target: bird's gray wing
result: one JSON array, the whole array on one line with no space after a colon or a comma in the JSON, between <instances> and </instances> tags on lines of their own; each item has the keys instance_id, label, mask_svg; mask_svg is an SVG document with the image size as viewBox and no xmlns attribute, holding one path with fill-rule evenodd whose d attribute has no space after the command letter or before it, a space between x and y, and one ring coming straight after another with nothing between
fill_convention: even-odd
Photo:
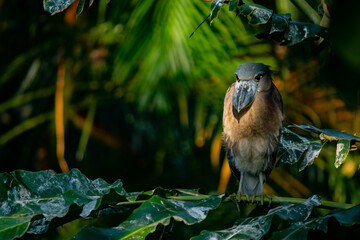
<instances>
[{"instance_id":1,"label":"bird's gray wing","mask_svg":"<svg viewBox=\"0 0 360 240\"><path fill-rule=\"evenodd\" d=\"M266 175L267 176L270 174L273 168L276 161L277 151L278 151L278 147L281 137L282 129L282 125L280 125L278 131L278 133L272 140L275 146L275 151L268 153L269 163L267 167L264 172ZM283 111L283 103L281 95L279 91L273 83L273 91L272 97L276 105L280 110L282 115ZM281 117L282 120L282 116Z\"/></svg>"}]
</instances>

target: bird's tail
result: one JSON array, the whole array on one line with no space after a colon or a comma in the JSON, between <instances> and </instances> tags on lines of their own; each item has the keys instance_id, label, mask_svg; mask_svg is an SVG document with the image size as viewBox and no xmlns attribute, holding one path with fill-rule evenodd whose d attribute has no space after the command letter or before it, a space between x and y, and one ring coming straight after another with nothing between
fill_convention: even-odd
<instances>
[{"instance_id":1,"label":"bird's tail","mask_svg":"<svg viewBox=\"0 0 360 240\"><path fill-rule=\"evenodd\" d=\"M262 173L261 173L258 175L254 175L247 173L241 173L244 174L242 181L241 192L242 194L246 194L250 196L252 196L258 194L262 194L264 193L263 188L263 183L259 181L262 181L266 179L261 179L260 175L264 174Z\"/></svg>"}]
</instances>

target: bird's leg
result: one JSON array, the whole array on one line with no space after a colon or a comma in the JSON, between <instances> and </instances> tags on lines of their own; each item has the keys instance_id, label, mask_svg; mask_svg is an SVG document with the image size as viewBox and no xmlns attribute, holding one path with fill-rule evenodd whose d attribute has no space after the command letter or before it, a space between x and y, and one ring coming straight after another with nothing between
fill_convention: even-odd
<instances>
[{"instance_id":1,"label":"bird's leg","mask_svg":"<svg viewBox=\"0 0 360 240\"><path fill-rule=\"evenodd\" d=\"M261 172L260 171L259 178L261 189L262 191L260 195L261 201L261 205L263 205L264 201L264 197L263 182L264 182L263 179L263 173Z\"/></svg>"},{"instance_id":2,"label":"bird's leg","mask_svg":"<svg viewBox=\"0 0 360 240\"><path fill-rule=\"evenodd\" d=\"M256 195L257 196L261 197L260 198L261 203L259 204L263 205L264 201L264 197L263 184L264 180L263 182L263 175L262 171L259 175L260 186L261 192L260 194L254 194L252 197L252 203L254 203Z\"/></svg>"},{"instance_id":3,"label":"bird's leg","mask_svg":"<svg viewBox=\"0 0 360 240\"><path fill-rule=\"evenodd\" d=\"M250 201L249 196L246 194L242 194L242 185L244 174L241 173L239 185L238 192L238 199L240 203L241 199L241 195L245 195L247 199L248 203Z\"/></svg>"}]
</instances>

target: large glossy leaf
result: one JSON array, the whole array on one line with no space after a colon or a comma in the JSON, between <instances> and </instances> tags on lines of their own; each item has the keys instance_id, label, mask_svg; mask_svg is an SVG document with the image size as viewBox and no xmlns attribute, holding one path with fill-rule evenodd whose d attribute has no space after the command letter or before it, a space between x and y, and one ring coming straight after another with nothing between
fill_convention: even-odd
<instances>
[{"instance_id":1,"label":"large glossy leaf","mask_svg":"<svg viewBox=\"0 0 360 240\"><path fill-rule=\"evenodd\" d=\"M290 21L288 27L285 32L284 37L284 44L288 46L291 46L301 42L307 39L317 36L324 28L318 25L310 23L309 23Z\"/></svg>"},{"instance_id":2,"label":"large glossy leaf","mask_svg":"<svg viewBox=\"0 0 360 240\"><path fill-rule=\"evenodd\" d=\"M54 217L64 217L68 213L70 206L74 204L79 207L81 211L79 216L86 217L94 210L98 209L102 202L104 196L110 195L113 201L126 201L126 193L120 180L112 184L107 184L103 179L90 180L83 175L79 170L74 169L68 173L57 174L53 171L28 172L19 170L9 174L7 173L0 174L0 199L1 203L0 208L0 233L1 239L10 239L21 236L29 229L31 219L34 217L46 219L43 221L38 221L32 225L32 232L37 234L42 233L47 230L47 226Z\"/></svg>"},{"instance_id":3,"label":"large glossy leaf","mask_svg":"<svg viewBox=\"0 0 360 240\"><path fill-rule=\"evenodd\" d=\"M292 222L297 221L302 221L307 219L310 215L314 206L319 206L321 202L319 197L315 195L304 202L300 204L295 204L287 203L280 206L276 208L270 210L266 215L255 217L242 219L237 223L233 227L219 231L202 231L200 235L192 238L192 240L200 240L241 239L260 239L269 231L273 217L276 215L284 220Z\"/></svg>"},{"instance_id":4,"label":"large glossy leaf","mask_svg":"<svg viewBox=\"0 0 360 240\"><path fill-rule=\"evenodd\" d=\"M360 205L347 209L341 209L335 210L327 215L326 216L314 218L306 220L298 221L293 223L288 227L279 231L273 233L270 239L274 240L279 239L307 239L308 233L311 230L320 230L324 232L328 231L327 224L328 220L332 217L336 219L340 224L349 226L360 223Z\"/></svg>"},{"instance_id":5,"label":"large glossy leaf","mask_svg":"<svg viewBox=\"0 0 360 240\"><path fill-rule=\"evenodd\" d=\"M282 132L282 137L279 146L278 157L281 157L280 163L287 163L291 164L298 163L300 171L312 164L314 160L319 154L325 144L329 141L337 141L336 156L334 163L335 167L339 167L346 159L351 148L351 141L360 141L360 138L351 134L330 129L320 129L305 123L298 125L290 125L287 127L283 127ZM301 130L311 133L311 136L307 135L302 135L291 130L289 128Z\"/></svg>"},{"instance_id":6,"label":"large glossy leaf","mask_svg":"<svg viewBox=\"0 0 360 240\"><path fill-rule=\"evenodd\" d=\"M278 155L281 159L280 163L288 163L290 164L299 163L299 170L301 171L306 167L312 164L314 160L319 154L324 144L322 142L320 138L309 137L303 136L290 130L289 128L283 127L281 140L279 146Z\"/></svg>"},{"instance_id":7,"label":"large glossy leaf","mask_svg":"<svg viewBox=\"0 0 360 240\"><path fill-rule=\"evenodd\" d=\"M95 239L94 236L98 239L144 239L150 233L154 232L156 228L159 224L166 225L170 223L171 217L178 221L182 221L186 224L189 225L200 222L205 219L209 211L218 207L222 199L222 196L213 196L197 201L183 201L172 199L167 199L157 196L153 196L133 212L128 219L115 228L107 229L102 228L86 227L77 235L72 239Z\"/></svg>"}]
</instances>

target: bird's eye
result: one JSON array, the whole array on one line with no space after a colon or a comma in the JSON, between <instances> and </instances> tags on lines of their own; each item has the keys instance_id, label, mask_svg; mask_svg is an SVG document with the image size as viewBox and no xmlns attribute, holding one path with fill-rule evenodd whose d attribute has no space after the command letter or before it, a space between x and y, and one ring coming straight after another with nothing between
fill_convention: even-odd
<instances>
[{"instance_id":1,"label":"bird's eye","mask_svg":"<svg viewBox=\"0 0 360 240\"><path fill-rule=\"evenodd\" d=\"M255 80L257 81L261 80L261 79L263 76L263 74L259 74L255 76Z\"/></svg>"}]
</instances>

